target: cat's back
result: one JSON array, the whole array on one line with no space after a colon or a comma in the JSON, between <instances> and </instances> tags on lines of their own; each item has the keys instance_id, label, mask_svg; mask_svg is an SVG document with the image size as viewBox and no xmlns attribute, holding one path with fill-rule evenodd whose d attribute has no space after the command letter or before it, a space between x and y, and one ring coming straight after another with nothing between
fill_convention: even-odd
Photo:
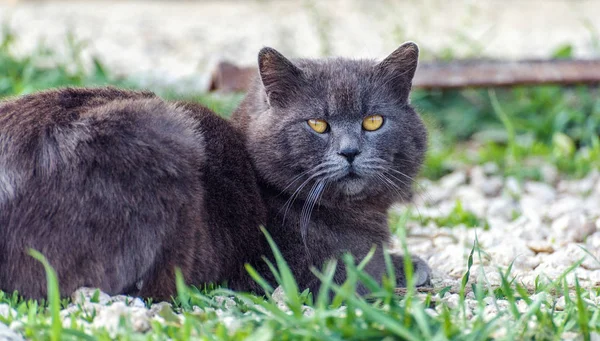
<instances>
[{"instance_id":1,"label":"cat's back","mask_svg":"<svg viewBox=\"0 0 600 341\"><path fill-rule=\"evenodd\" d=\"M141 158L151 150L156 153L168 153L164 149L176 143L198 146L202 138L192 129L193 121L185 115L185 111L163 101L150 92L129 91L112 88L66 88L36 93L0 103L0 199L16 190L18 180L26 180L32 177L53 177L58 170L67 171L71 168L65 166L86 160L92 162L97 157L107 154L123 157L118 161L124 166L128 166L126 161ZM130 148L132 143L137 144L139 148ZM193 152L198 152L203 148L195 148ZM90 150L99 147L104 147L97 151Z\"/></svg>"},{"instance_id":2,"label":"cat's back","mask_svg":"<svg viewBox=\"0 0 600 341\"><path fill-rule=\"evenodd\" d=\"M13 142L22 142L28 138L34 138L48 129L57 129L71 124L88 115L92 109L117 103L122 101L147 99L156 98L152 92L140 92L123 90L107 87L109 88L66 88L41 92L3 101L0 101L0 131L4 137L4 145L9 137L14 137Z\"/></svg>"},{"instance_id":3,"label":"cat's back","mask_svg":"<svg viewBox=\"0 0 600 341\"><path fill-rule=\"evenodd\" d=\"M179 248L190 249L207 237L196 232L202 225L203 188L201 181L201 169L205 159L204 140L197 121L184 109L175 104L166 102L147 92L138 92L108 88L94 89L60 89L30 95L0 103L0 290L18 290L26 296L38 297L43 295L42 269L26 252L30 247L42 252L56 269L65 294L83 285L97 286L110 293L121 293L150 274L165 256L166 238ZM176 255L182 265L193 264L193 254Z\"/></svg>"}]
</instances>

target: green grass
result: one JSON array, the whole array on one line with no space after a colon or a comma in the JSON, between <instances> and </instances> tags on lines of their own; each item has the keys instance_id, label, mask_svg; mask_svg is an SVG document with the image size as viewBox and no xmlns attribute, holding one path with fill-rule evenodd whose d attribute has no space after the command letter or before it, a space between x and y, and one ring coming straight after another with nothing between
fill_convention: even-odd
<instances>
[{"instance_id":1,"label":"green grass","mask_svg":"<svg viewBox=\"0 0 600 341\"><path fill-rule=\"evenodd\" d=\"M107 340L112 339L135 340L247 340L485 340L489 339L516 340L558 340L566 333L576 333L588 340L600 331L600 311L592 298L600 294L599 289L587 289L580 286L578 280L571 289L566 285L566 279L579 264L575 264L556 280L540 284L532 292L512 279L510 268L501 273L502 283L499 287L492 287L481 282L472 285L470 280L475 274L470 271L474 260L481 252L476 241L467 260L468 269L458 289L443 288L434 293L420 294L412 285L401 297L395 290L394 275L391 266L381 285L362 270L369 258L356 261L349 255L343 258L348 277L345 283L336 286L332 280L336 265L333 261L321 271L312 270L322 281L320 294L315 297L309 293L300 291L285 261L268 235L277 259L273 269L282 289L278 295L266 284L264 297L222 289L202 290L187 286L179 274L177 278L178 295L171 307L164 307L159 313L161 320L152 321L149 331L143 332L136 331L130 320L124 317L119 325L110 329L89 327L95 318L81 306L71 311L71 322L66 325L59 324L58 308L67 304L58 299L58 283L53 270L41 254L32 251L33 256L45 265L50 304L21 300L15 295L0 294L0 303L8 303L16 312L0 322L20 325L16 327L30 340ZM373 292L367 297L358 297L353 293L360 282ZM459 296L457 304L441 298L453 293ZM557 309L557 296L569 295L563 306ZM491 314L485 310L498 305L507 307ZM408 283L412 283L411 272L407 271ZM256 274L259 283L263 280Z\"/></svg>"},{"instance_id":2,"label":"green grass","mask_svg":"<svg viewBox=\"0 0 600 341\"><path fill-rule=\"evenodd\" d=\"M558 340L567 333L575 333L587 341L600 332L600 310L593 299L600 294L600 289L567 285L567 279L579 264L575 264L559 278L552 281L539 281L534 288L524 288L511 274L511 268L502 270L502 285L494 288L483 281L472 284L477 274L471 272L472 261L484 253L475 241L471 254L464 261L469 266L458 288L436 288L437 292L422 295L411 286L402 297L396 293L392 266L381 285L361 270L365 261L344 257L349 280L341 285L334 285L332 280L335 262L315 272L322 280L322 291L316 295L300 289L280 256L272 267L285 294L283 298L252 269L247 268L266 293L262 296L231 292L224 288L193 288L186 285L180 275L177 280L178 294L171 308L163 308L158 315L163 319L151 323L150 330L144 333L137 332L129 319L123 319L116 330L90 329L90 323L98 318L97 313L80 307L73 312L71 321L68 325L58 324L57 311L69 304L69 300L59 300L56 294L59 284L50 266L41 254L31 253L45 265L48 276L49 301L22 300L16 293L0 293L0 304L5 303L15 310L5 317L0 314L0 322L11 325L30 340L66 339L109 340L113 339L134 340L198 339L209 340L366 340L485 340L495 338L509 340ZM581 177L600 166L600 99L598 88L542 86L492 90L414 91L412 102L426 118L430 132L431 145L422 176L436 180L454 169L492 162L498 165L502 173L522 179L540 179L539 162L554 164L565 176ZM16 36L4 28L0 43L0 98L20 95L58 86L96 86L113 85L135 89L139 87L133 81L114 77L97 59L89 70L80 56L84 45L70 37L65 40L70 52L67 59L60 59L49 49L42 46L30 56L18 57L11 52ZM406 222L413 218L425 224L431 218L439 226L486 227L485 219L463 209L460 201L447 217L432 218L416 216L410 213L390 218L393 231L400 236L404 235ZM184 94L171 92L167 89L152 89L165 98L198 101L227 117L241 100L241 95ZM374 295L363 298L353 295L359 282L371 289ZM500 305L508 306L491 316L485 311ZM453 293L459 296L458 304L449 303L448 296ZM567 296L563 308L557 304L558 296Z\"/></svg>"},{"instance_id":3,"label":"green grass","mask_svg":"<svg viewBox=\"0 0 600 341\"><path fill-rule=\"evenodd\" d=\"M447 173L458 166L496 162L506 175L515 175L520 178L534 178L538 175L534 171L540 164L527 165L527 160L538 159L556 166L562 173L575 177L582 177L593 169L600 169L600 89L591 87L566 88L555 86L539 86L508 89L445 91L414 91L413 104L429 121L431 146L423 175L435 179ZM475 145L476 152L464 153L465 149L472 149ZM467 140L471 142L468 147L463 149ZM447 160L454 160L450 165Z\"/></svg>"},{"instance_id":4,"label":"green grass","mask_svg":"<svg viewBox=\"0 0 600 341\"><path fill-rule=\"evenodd\" d=\"M404 213L400 215L392 212L389 217L390 226L397 226L404 219L403 214L407 214L409 219L425 226L431 222L435 223L435 226L441 227L452 228L462 226L469 228L481 228L485 230L489 230L489 224L485 218L477 216L476 214L468 210L464 209L462 202L460 200L456 200L455 205L451 211L446 215L438 216L434 217L422 215L419 211L415 212L407 207ZM396 235L402 231L393 230Z\"/></svg>"}]
</instances>

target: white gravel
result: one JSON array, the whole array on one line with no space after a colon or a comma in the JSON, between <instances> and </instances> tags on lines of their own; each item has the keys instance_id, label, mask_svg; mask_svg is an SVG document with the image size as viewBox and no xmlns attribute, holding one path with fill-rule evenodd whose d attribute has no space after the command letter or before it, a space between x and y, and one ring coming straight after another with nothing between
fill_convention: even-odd
<instances>
[{"instance_id":1,"label":"white gravel","mask_svg":"<svg viewBox=\"0 0 600 341\"><path fill-rule=\"evenodd\" d=\"M517 281L531 287L538 276L542 279L555 279L575 263L584 258L582 265L566 278L569 283L573 283L575 274L583 286L600 286L600 200L600 174L597 170L580 180L558 180L554 183L527 181L522 183L511 177L504 179L495 174L486 174L484 167L477 166L466 170L460 170L446 176L436 183L425 182L412 210L423 217L436 217L449 215L459 199L465 209L488 221L489 230L462 226L452 227L436 226L432 221L425 227L417 220L409 223L409 238L408 243L412 252L427 260L438 276L438 281L459 279L466 271L467 257L477 238L482 256L475 252L472 273L485 275L490 285L499 285L498 269L505 270L513 263L512 275L517 276Z\"/></svg>"},{"instance_id":2,"label":"white gravel","mask_svg":"<svg viewBox=\"0 0 600 341\"><path fill-rule=\"evenodd\" d=\"M0 340L7 341L20 341L24 340L22 336L18 334L3 323L0 323Z\"/></svg>"}]
</instances>

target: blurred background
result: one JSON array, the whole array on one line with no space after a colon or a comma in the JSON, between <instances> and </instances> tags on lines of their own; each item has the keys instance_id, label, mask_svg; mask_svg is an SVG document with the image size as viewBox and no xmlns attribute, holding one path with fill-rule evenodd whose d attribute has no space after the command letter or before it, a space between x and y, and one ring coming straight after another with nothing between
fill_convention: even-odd
<instances>
[{"instance_id":1,"label":"blurred background","mask_svg":"<svg viewBox=\"0 0 600 341\"><path fill-rule=\"evenodd\" d=\"M573 57L593 57L599 55L600 2L576 0L486 0L482 1L404 0L277 0L117 1L42 1L0 0L0 22L18 34L19 38L10 48L17 54L30 54L43 43L62 55L70 53L66 40L69 36L86 46L81 52L86 61L94 55L116 75L126 75L151 84L166 85L201 91L207 86L209 74L217 61L227 59L240 64L254 64L258 50L264 46L271 46L290 56L309 57L336 55L358 57L383 58L405 40L413 40L421 46L423 60L483 57L518 59L551 57L560 47L570 47Z\"/></svg>"}]
</instances>

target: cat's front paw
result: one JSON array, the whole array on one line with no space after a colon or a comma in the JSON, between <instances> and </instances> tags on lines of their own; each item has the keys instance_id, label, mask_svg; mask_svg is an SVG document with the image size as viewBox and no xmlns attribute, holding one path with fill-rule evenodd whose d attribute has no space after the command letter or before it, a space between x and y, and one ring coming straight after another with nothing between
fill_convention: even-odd
<instances>
[{"instance_id":1,"label":"cat's front paw","mask_svg":"<svg viewBox=\"0 0 600 341\"><path fill-rule=\"evenodd\" d=\"M431 278L432 270L426 262L418 257L414 256L412 257L413 263L413 272L416 286L427 287L432 287Z\"/></svg>"},{"instance_id":2,"label":"cat's front paw","mask_svg":"<svg viewBox=\"0 0 600 341\"><path fill-rule=\"evenodd\" d=\"M432 273L431 269L425 261L420 258L416 256L412 256L413 272L413 277L415 281L415 285L419 287L431 287L431 273ZM404 267L404 257L400 256L395 256L394 259L396 266L396 281L399 286L406 287L406 279Z\"/></svg>"}]
</instances>

